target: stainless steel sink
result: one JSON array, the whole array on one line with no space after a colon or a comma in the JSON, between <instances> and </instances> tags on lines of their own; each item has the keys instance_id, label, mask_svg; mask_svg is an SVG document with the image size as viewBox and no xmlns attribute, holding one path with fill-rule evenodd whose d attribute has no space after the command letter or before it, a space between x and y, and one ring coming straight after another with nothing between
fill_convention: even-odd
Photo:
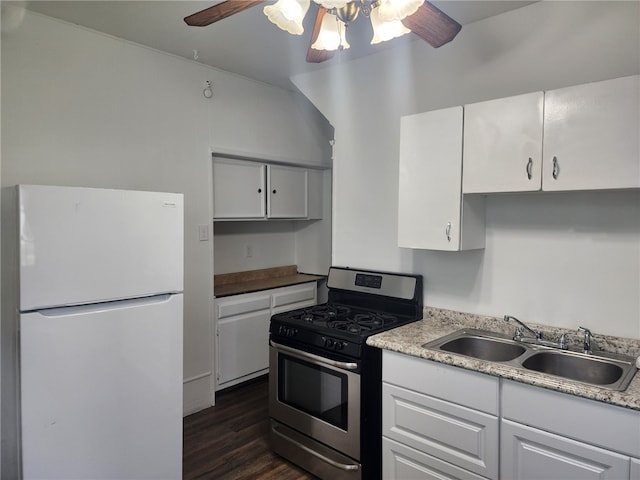
<instances>
[{"instance_id":1,"label":"stainless steel sink","mask_svg":"<svg viewBox=\"0 0 640 480\"><path fill-rule=\"evenodd\" d=\"M479 359L498 362L513 360L523 354L527 349L523 346L507 340L496 338L492 338L471 334L467 334L445 342L439 346L440 350L456 353Z\"/></svg>"},{"instance_id":2,"label":"stainless steel sink","mask_svg":"<svg viewBox=\"0 0 640 480\"><path fill-rule=\"evenodd\" d=\"M635 372L635 365L630 361L623 361L582 354L574 352L554 351L540 351L532 354L522 361L522 365L525 369L532 370L556 376L601 386L609 386L621 390L625 389ZM618 384L624 384L624 388L617 388Z\"/></svg>"},{"instance_id":3,"label":"stainless steel sink","mask_svg":"<svg viewBox=\"0 0 640 480\"><path fill-rule=\"evenodd\" d=\"M525 371L531 371L610 389L622 391L626 389L637 370L634 359L614 354L609 358L602 355L590 355L566 350L562 350L543 345L520 343L503 334L475 329L463 329L428 343L423 344L423 348L458 354L477 359L500 363Z\"/></svg>"}]
</instances>

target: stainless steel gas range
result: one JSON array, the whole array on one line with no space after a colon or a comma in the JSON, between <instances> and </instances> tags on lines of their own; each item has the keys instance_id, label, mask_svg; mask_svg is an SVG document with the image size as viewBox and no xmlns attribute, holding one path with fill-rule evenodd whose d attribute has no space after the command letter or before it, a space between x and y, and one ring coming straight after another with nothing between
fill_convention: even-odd
<instances>
[{"instance_id":1,"label":"stainless steel gas range","mask_svg":"<svg viewBox=\"0 0 640 480\"><path fill-rule=\"evenodd\" d=\"M366 345L366 338L371 335L415 321L422 318L423 290L422 276L331 267L328 277L328 303L274 315L271 320L270 334L269 410L271 421L269 441L274 451L322 479L343 480L381 479L381 350Z\"/></svg>"}]
</instances>

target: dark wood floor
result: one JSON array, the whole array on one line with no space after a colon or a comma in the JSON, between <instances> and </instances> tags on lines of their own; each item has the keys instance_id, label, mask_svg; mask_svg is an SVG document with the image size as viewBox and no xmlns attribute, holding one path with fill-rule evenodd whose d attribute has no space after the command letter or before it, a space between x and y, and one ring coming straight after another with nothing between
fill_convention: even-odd
<instances>
[{"instance_id":1,"label":"dark wood floor","mask_svg":"<svg viewBox=\"0 0 640 480\"><path fill-rule=\"evenodd\" d=\"M183 480L204 479L235 480L247 479L256 480L272 479L285 480L311 480L316 478L271 452L267 444L268 418L267 375L240 386L225 390L216 395L216 406L204 410L184 418L183 437Z\"/></svg>"}]
</instances>

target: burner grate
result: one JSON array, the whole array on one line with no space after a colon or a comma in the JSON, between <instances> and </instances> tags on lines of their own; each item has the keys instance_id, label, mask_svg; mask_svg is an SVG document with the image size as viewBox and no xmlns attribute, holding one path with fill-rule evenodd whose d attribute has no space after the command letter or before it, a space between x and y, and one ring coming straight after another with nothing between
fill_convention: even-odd
<instances>
[{"instance_id":1,"label":"burner grate","mask_svg":"<svg viewBox=\"0 0 640 480\"><path fill-rule=\"evenodd\" d=\"M284 315L291 320L300 321L306 324L327 324L337 319L346 318L350 314L351 310L348 306L326 304L324 305L318 305L300 310L296 310Z\"/></svg>"},{"instance_id":2,"label":"burner grate","mask_svg":"<svg viewBox=\"0 0 640 480\"><path fill-rule=\"evenodd\" d=\"M356 314L352 319L337 320L331 321L327 327L353 334L360 334L389 327L397 322L397 318L395 316L387 314L374 312Z\"/></svg>"}]
</instances>

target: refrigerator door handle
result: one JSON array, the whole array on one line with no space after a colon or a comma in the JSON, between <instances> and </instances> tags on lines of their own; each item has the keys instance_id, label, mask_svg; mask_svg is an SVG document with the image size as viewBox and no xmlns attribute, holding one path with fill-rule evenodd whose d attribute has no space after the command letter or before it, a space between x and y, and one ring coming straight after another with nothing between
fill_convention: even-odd
<instances>
[{"instance_id":1,"label":"refrigerator door handle","mask_svg":"<svg viewBox=\"0 0 640 480\"><path fill-rule=\"evenodd\" d=\"M175 294L168 293L158 295L129 299L79 305L68 306L37 310L37 312L46 317L55 317L75 315L81 315L94 312L139 307L167 302Z\"/></svg>"}]
</instances>

